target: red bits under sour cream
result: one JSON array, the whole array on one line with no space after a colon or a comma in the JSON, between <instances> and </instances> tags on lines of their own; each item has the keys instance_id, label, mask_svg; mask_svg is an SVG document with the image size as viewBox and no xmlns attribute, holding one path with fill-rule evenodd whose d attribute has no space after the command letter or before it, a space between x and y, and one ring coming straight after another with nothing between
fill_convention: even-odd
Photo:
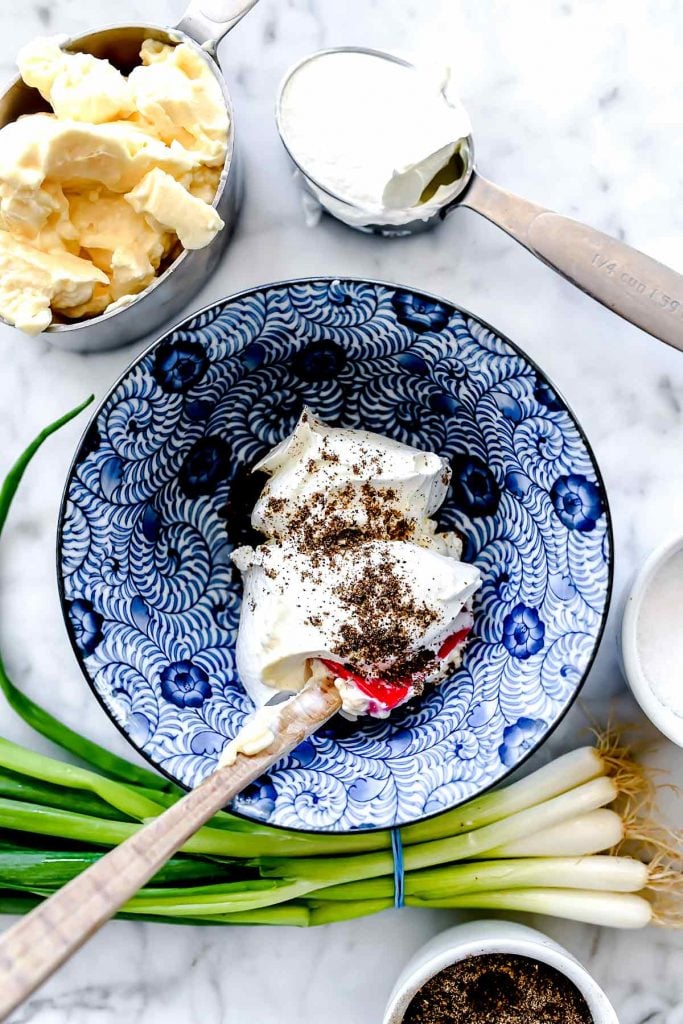
<instances>
[{"instance_id":1,"label":"red bits under sour cream","mask_svg":"<svg viewBox=\"0 0 683 1024\"><path fill-rule=\"evenodd\" d=\"M367 679L355 673L341 664L328 659L320 659L325 666L339 678L352 682L363 694L389 710L393 709L406 701L410 696L413 689L413 679L409 679L392 682L377 678ZM470 627L458 631L445 639L437 653L439 658L445 659L465 640L470 632Z\"/></svg>"}]
</instances>

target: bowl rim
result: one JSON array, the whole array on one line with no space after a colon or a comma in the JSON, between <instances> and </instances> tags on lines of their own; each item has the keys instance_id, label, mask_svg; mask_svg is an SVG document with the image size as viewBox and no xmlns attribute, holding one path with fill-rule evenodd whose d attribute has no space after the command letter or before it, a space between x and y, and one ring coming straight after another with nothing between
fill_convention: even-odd
<instances>
[{"instance_id":1,"label":"bowl rim","mask_svg":"<svg viewBox=\"0 0 683 1024\"><path fill-rule=\"evenodd\" d=\"M592 446L570 404L541 367L505 334L483 319L453 301L412 286L360 276L324 274L290 278L250 286L223 298L214 300L193 311L173 325L132 358L94 409L80 437L67 471L60 501L56 537L56 569L59 601L68 637L77 662L90 689L109 720L125 738L130 745L155 771L182 790L191 790L159 765L150 754L134 743L122 724L117 721L96 688L75 638L68 613L61 559L70 486L80 461L79 457L88 433L114 392L134 368L174 332L182 329L191 321L217 306L223 306L256 293L280 288L317 283L351 282L403 291L443 304L480 324L507 344L546 381L563 404L573 422L589 456L604 498L607 536L609 541L608 576L605 594L605 602L591 655L579 681L566 705L553 723L513 766L509 767L494 781L481 789L475 794L449 807L420 816L397 827L401 828L436 817L490 791L506 782L552 735L571 709L589 676L603 640L613 597L614 577L614 537L611 511L605 482ZM295 828L298 833L315 835L326 834L337 835L388 831L393 826L366 826L355 829L331 830L308 828ZM231 806L230 813L247 821L291 832L291 827L260 820Z\"/></svg>"},{"instance_id":2,"label":"bowl rim","mask_svg":"<svg viewBox=\"0 0 683 1024\"><path fill-rule=\"evenodd\" d=\"M683 549L683 534L679 533L670 536L653 549L635 575L625 601L621 629L621 651L624 674L631 691L643 712L662 734L677 745L683 747L683 719L657 697L643 669L640 648L637 637L638 620L645 594L670 556Z\"/></svg>"}]
</instances>

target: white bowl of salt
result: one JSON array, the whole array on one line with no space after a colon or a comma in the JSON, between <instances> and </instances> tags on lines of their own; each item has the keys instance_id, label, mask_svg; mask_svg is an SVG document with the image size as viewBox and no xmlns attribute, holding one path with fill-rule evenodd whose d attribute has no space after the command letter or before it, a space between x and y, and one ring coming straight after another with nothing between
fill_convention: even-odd
<instances>
[{"instance_id":1,"label":"white bowl of salt","mask_svg":"<svg viewBox=\"0 0 683 1024\"><path fill-rule=\"evenodd\" d=\"M661 732L678 745L683 747L683 537L679 536L656 549L647 560L638 574L626 602L622 626L622 652L624 671L631 690L646 715Z\"/></svg>"}]
</instances>

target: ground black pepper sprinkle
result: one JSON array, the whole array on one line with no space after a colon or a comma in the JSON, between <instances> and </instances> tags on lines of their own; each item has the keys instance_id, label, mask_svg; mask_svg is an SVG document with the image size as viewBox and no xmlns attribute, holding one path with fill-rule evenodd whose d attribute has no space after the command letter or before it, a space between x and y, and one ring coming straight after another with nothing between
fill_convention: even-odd
<instances>
[{"instance_id":1,"label":"ground black pepper sprinkle","mask_svg":"<svg viewBox=\"0 0 683 1024\"><path fill-rule=\"evenodd\" d=\"M418 992L410 1003L402 1024L593 1024L593 1017L584 998L573 983L563 974L554 968L526 957L509 954L486 954L472 957L446 968L429 980Z\"/></svg>"},{"instance_id":2,"label":"ground black pepper sprinkle","mask_svg":"<svg viewBox=\"0 0 683 1024\"><path fill-rule=\"evenodd\" d=\"M276 539L294 541L307 554L326 553L330 555L354 545L373 540L410 540L415 536L416 521L400 509L399 496L394 488L378 487L365 483L360 486L351 482L328 493L317 491L307 496L304 506L297 506L285 520L282 529L273 532ZM280 499L270 497L266 503L266 512L279 515L284 511L285 503ZM362 529L352 524L360 504L366 520Z\"/></svg>"},{"instance_id":3,"label":"ground black pepper sprinkle","mask_svg":"<svg viewBox=\"0 0 683 1024\"><path fill-rule=\"evenodd\" d=\"M382 670L382 677L391 682L401 680L415 673L417 664L422 672L434 657L430 652L408 653L415 636L425 632L438 618L437 612L426 604L417 601L406 587L398 570L399 562L390 559L379 566L361 558L353 576L336 589L336 597L350 610L350 619L339 627L336 653L358 668L368 669L375 665L389 663L389 667Z\"/></svg>"},{"instance_id":4,"label":"ground black pepper sprinkle","mask_svg":"<svg viewBox=\"0 0 683 1024\"><path fill-rule=\"evenodd\" d=\"M267 511L272 514L280 514L286 508L286 502L284 498L272 496L267 500L266 507Z\"/></svg>"},{"instance_id":5,"label":"ground black pepper sprinkle","mask_svg":"<svg viewBox=\"0 0 683 1024\"><path fill-rule=\"evenodd\" d=\"M277 522L269 527L269 539L286 543L292 559L306 558L297 568L311 585L328 585L330 571L347 563L352 569L333 593L345 612L331 650L350 670L366 676L380 675L386 682L403 683L410 679L416 693L423 690L423 680L433 675L440 663L435 650L414 651L415 641L440 617L436 609L415 599L412 588L406 585L405 563L399 558L384 557L378 565L370 542L420 541L419 524L405 507L398 489L377 479L384 469L382 458L370 447L361 446L351 469L357 479L339 485L325 486L325 464L341 462L324 437L315 458L306 459L304 466L310 480L299 500L291 503L272 494L268 483L262 493L263 511ZM323 615L309 615L307 622L318 629L324 625ZM275 579L274 569L264 569L268 578ZM450 471L444 470L443 483L447 483Z\"/></svg>"}]
</instances>

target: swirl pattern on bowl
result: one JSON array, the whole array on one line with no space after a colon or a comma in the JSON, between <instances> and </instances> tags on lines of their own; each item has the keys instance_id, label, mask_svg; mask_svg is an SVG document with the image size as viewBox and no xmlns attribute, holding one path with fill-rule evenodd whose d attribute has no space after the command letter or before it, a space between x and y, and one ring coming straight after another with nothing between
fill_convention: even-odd
<instances>
[{"instance_id":1,"label":"swirl pattern on bowl","mask_svg":"<svg viewBox=\"0 0 683 1024\"><path fill-rule=\"evenodd\" d=\"M265 451L291 431L304 402L327 422L377 431L449 458L454 480L439 521L465 535L465 557L480 566L484 580L475 605L475 630L461 669L442 685L383 721L330 724L236 800L235 811L257 820L297 829L340 831L401 825L455 806L500 780L543 740L573 700L593 659L607 614L612 574L609 512L600 475L579 426L546 378L518 349L473 317L438 299L386 285L350 280L310 280L262 287L214 305L180 324L137 360L114 387L91 422L75 458L65 492L59 543L60 584L70 636L86 676L103 705L131 742L162 771L189 788L213 770L223 745L235 735L251 707L236 675L234 649L241 600L239 574L231 567L231 550L250 536L248 517L259 486L248 470Z\"/></svg>"}]
</instances>

